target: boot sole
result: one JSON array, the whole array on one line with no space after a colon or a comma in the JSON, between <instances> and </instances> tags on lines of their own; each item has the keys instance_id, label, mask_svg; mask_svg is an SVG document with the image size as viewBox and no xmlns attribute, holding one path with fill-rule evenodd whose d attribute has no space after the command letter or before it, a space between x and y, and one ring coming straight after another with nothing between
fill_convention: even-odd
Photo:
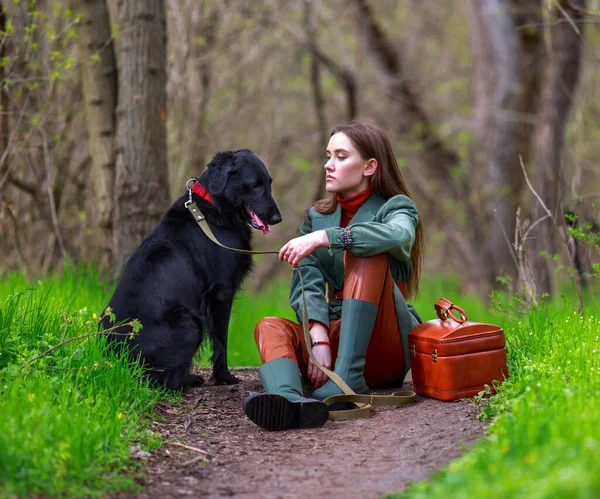
<instances>
[{"instance_id":1,"label":"boot sole","mask_svg":"<svg viewBox=\"0 0 600 499\"><path fill-rule=\"evenodd\" d=\"M274 394L257 394L246 399L243 407L246 414L255 424L264 429L271 431L277 431L296 428L315 428L324 425L328 418L329 410L325 404L317 400L292 402L282 396Z\"/></svg>"}]
</instances>

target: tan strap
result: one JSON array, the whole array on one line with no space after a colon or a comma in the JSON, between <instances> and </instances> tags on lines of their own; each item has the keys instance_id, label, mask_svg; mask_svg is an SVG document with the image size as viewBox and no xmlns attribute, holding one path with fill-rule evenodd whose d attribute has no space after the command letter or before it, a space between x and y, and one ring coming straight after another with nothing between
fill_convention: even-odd
<instances>
[{"instance_id":1,"label":"tan strap","mask_svg":"<svg viewBox=\"0 0 600 499\"><path fill-rule=\"evenodd\" d=\"M329 397L323 402L330 406L334 404L350 402L357 405L357 409L329 411L329 420L341 420L356 419L369 416L373 406L398 406L409 405L414 402L416 395L413 391L399 391L388 395L360 394L349 395L343 394ZM364 404L365 408L360 408L357 403Z\"/></svg>"},{"instance_id":2,"label":"tan strap","mask_svg":"<svg viewBox=\"0 0 600 499\"><path fill-rule=\"evenodd\" d=\"M196 203L187 201L185 205L207 237L214 243L223 248L241 254L279 254L279 251L252 251L228 247L220 243L214 235L205 217L201 212Z\"/></svg>"},{"instance_id":3,"label":"tan strap","mask_svg":"<svg viewBox=\"0 0 600 499\"><path fill-rule=\"evenodd\" d=\"M338 403L352 403L356 405L356 409L329 411L329 420L346 420L357 419L370 416L373 405L403 406L414 402L416 395L413 391L401 391L388 395L356 394L343 380L339 375L321 365L315 358L311 346L311 340L308 328L308 317L302 273L297 267L300 280L302 295L303 311L302 324L306 346L310 357L314 364L322 371L342 390L343 394L329 397L323 401L328 406ZM201 229L212 242L225 249L242 254L279 254L279 251L252 251L233 248L221 244L214 235L205 217L194 202L189 201L184 203Z\"/></svg>"},{"instance_id":4,"label":"tan strap","mask_svg":"<svg viewBox=\"0 0 600 499\"><path fill-rule=\"evenodd\" d=\"M359 395L354 392L343 380L339 375L320 364L315 357L310 346L311 340L308 328L308 317L307 308L304 291L304 286L302 274L299 268L298 270L302 292L303 314L302 321L305 343L310 357L314 364L330 378L342 391L345 395L338 395L325 399L324 402L329 407L337 402L351 402L356 405L356 409L352 409L336 411L329 411L329 420L344 420L364 418L371 415L372 405L356 399ZM343 396L343 401L338 398Z\"/></svg>"}]
</instances>

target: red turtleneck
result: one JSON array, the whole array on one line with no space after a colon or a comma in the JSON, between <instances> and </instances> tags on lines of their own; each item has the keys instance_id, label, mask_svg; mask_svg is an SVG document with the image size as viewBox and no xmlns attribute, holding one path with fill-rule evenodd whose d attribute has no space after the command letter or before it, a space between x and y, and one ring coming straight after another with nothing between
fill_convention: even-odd
<instances>
[{"instance_id":1,"label":"red turtleneck","mask_svg":"<svg viewBox=\"0 0 600 499\"><path fill-rule=\"evenodd\" d=\"M372 193L372 188L368 186L368 188L353 196L345 199L340 196L340 194L337 195L337 200L342 209L341 221L340 222L340 227L344 228L348 225L355 214L365 201L369 198Z\"/></svg>"}]
</instances>

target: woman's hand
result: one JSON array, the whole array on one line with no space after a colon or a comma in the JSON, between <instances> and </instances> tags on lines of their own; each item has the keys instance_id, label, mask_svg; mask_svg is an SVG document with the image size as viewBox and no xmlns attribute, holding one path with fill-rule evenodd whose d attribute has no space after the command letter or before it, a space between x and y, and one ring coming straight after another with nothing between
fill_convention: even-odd
<instances>
[{"instance_id":1,"label":"woman's hand","mask_svg":"<svg viewBox=\"0 0 600 499\"><path fill-rule=\"evenodd\" d=\"M299 261L319 248L329 246L329 241L326 232L323 230L319 230L290 240L280 249L279 256L280 261L286 261L294 267L298 266Z\"/></svg>"},{"instance_id":2,"label":"woman's hand","mask_svg":"<svg viewBox=\"0 0 600 499\"><path fill-rule=\"evenodd\" d=\"M327 369L331 369L332 355L330 346L326 345L315 345L312 349L315 357L320 364ZM311 358L309 358L308 369L308 375L316 389L322 387L329 378L324 372L315 365Z\"/></svg>"},{"instance_id":3,"label":"woman's hand","mask_svg":"<svg viewBox=\"0 0 600 499\"><path fill-rule=\"evenodd\" d=\"M331 370L332 364L332 357L331 346L324 344L312 346L313 354L319 363L324 367ZM320 387L328 380L328 376L316 366L309 356L308 368L307 373L313 384L315 389ZM321 323L315 323L311 329L310 334L312 341L329 341L327 329Z\"/></svg>"}]
</instances>

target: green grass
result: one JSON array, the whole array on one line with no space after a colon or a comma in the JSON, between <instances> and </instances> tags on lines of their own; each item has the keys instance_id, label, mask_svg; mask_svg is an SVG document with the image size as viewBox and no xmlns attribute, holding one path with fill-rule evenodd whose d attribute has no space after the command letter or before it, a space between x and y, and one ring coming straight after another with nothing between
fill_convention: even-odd
<instances>
[{"instance_id":1,"label":"green grass","mask_svg":"<svg viewBox=\"0 0 600 499\"><path fill-rule=\"evenodd\" d=\"M0 279L0 442L0 497L43 495L51 497L97 496L135 488L135 464L131 457L133 445L147 449L160 445L159 437L150 433L148 421L161 394L149 389L139 369L129 366L124 359L107 351L104 338L94 335L68 343L31 363L27 362L65 339L96 331L97 315L107 303L113 289L93 269L77 267L40 281L28 282L23 276L14 274ZM600 328L596 315L597 302L587 303L588 316L580 316L568 302L557 302L523 314L509 314L491 309L478 297L461 295L453 279L424 278L420 297L413 302L424 320L435 319L434 302L442 295L464 308L472 320L503 325L509 344L509 378L495 397L482 400L481 413L491 421L488 434L461 458L449 464L430 481L414 484L405 492L390 497L420 498L425 497L595 497L600 495L600 467L597 456L600 451ZM243 290L236 300L230 326L229 359L230 366L260 365L253 334L255 323L262 317L274 315L293 318L288 302L289 278L282 279L257 296ZM205 348L198 360L205 364L208 353ZM504 308L512 302L503 297Z\"/></svg>"},{"instance_id":2,"label":"green grass","mask_svg":"<svg viewBox=\"0 0 600 499\"><path fill-rule=\"evenodd\" d=\"M98 285L98 277L90 270L72 269L64 274L37 283L25 283L22 277L13 275L0 282L0 403L3 412L0 418L0 497L41 495L67 497L91 496L135 488L130 448L136 444L148 448L159 444L147 428L147 421L160 393L149 389L139 368L130 367L123 357L106 351L105 338L93 335L65 345L27 365L28 361L64 340L96 331L96 319L93 314L104 307L108 290Z\"/></svg>"},{"instance_id":3,"label":"green grass","mask_svg":"<svg viewBox=\"0 0 600 499\"><path fill-rule=\"evenodd\" d=\"M135 489L135 464L131 457L131 448L136 446L147 449L160 445L159 437L149 430L153 409L162 395L148 387L140 369L129 365L124 358L107 350L104 337L95 334L98 315L108 302L113 289L93 268L76 266L44 279L29 281L21 274L10 274L0 279L0 405L4 414L0 418L0 497L27 497L34 495L69 497L93 496ZM229 365L259 365L260 361L253 337L254 324L262 317L268 315L293 316L287 304L287 283L281 282L257 297L242 291L235 303L230 328ZM64 341L82 335L90 336L69 342L32 362L35 357Z\"/></svg>"},{"instance_id":4,"label":"green grass","mask_svg":"<svg viewBox=\"0 0 600 499\"><path fill-rule=\"evenodd\" d=\"M478 498L482 497L505 498L594 498L600 496L600 361L600 327L598 302L590 298L586 308L589 312L586 316L580 315L568 301L560 301L534 309L524 316L511 318L506 315L500 323L504 326L509 344L509 378L500 388L498 395L482 401L482 416L492 418L487 435L461 458L452 462L430 481L414 484L402 494L392 494L388 497L419 498Z\"/></svg>"}]
</instances>

